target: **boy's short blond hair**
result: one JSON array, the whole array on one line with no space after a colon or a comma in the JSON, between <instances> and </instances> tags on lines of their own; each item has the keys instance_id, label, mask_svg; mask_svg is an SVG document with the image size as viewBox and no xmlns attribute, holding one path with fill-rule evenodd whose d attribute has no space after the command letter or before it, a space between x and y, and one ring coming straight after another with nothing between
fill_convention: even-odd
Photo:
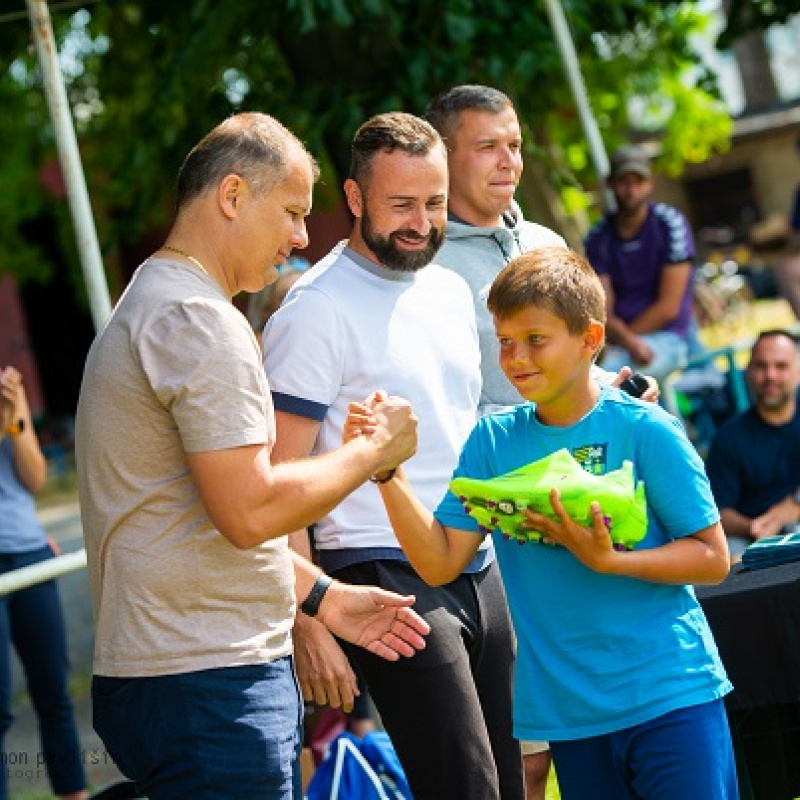
<instances>
[{"instance_id":1,"label":"boy's short blond hair","mask_svg":"<svg viewBox=\"0 0 800 800\"><path fill-rule=\"evenodd\" d=\"M570 334L577 335L583 333L592 321L605 325L606 319L606 302L605 293L599 278L589 263L580 255L563 247L547 247L529 251L511 260L495 278L488 296L487 305L491 313L498 319L506 318L532 306L544 309L563 320Z\"/></svg>"}]
</instances>

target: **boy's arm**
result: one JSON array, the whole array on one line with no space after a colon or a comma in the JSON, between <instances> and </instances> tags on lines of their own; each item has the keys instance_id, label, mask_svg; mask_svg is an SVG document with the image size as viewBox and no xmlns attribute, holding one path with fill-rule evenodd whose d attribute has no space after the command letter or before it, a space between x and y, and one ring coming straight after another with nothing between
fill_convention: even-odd
<instances>
[{"instance_id":1,"label":"boy's arm","mask_svg":"<svg viewBox=\"0 0 800 800\"><path fill-rule=\"evenodd\" d=\"M599 502L592 503L593 524L591 528L581 526L569 517L561 502L558 491L553 489L550 495L550 503L559 520L526 510L529 526L543 533L548 540L563 545L585 565L596 572L612 574L665 584L715 584L724 580L730 570L730 560L727 543L721 524L717 522L688 536L682 537L656 548L621 551L614 550Z\"/></svg>"},{"instance_id":2,"label":"boy's arm","mask_svg":"<svg viewBox=\"0 0 800 800\"><path fill-rule=\"evenodd\" d=\"M415 495L401 467L399 467L393 479L379 485L382 498L395 533L407 557L417 572L428 584L436 586L448 583L460 575L478 550L482 540L479 534L441 525Z\"/></svg>"}]
</instances>

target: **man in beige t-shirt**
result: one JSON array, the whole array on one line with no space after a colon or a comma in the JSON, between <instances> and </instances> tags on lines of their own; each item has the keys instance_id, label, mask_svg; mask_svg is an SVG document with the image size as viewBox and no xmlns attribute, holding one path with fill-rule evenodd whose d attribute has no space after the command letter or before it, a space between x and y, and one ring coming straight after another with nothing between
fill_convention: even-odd
<instances>
[{"instance_id":1,"label":"man in beige t-shirt","mask_svg":"<svg viewBox=\"0 0 800 800\"><path fill-rule=\"evenodd\" d=\"M407 402L394 396L382 403L380 429L370 438L352 442L325 456L272 467L270 456L275 434L271 401L255 336L230 299L240 291L257 291L277 277L277 267L308 241L304 220L310 210L316 165L301 143L277 121L264 114L240 114L221 123L190 152L178 177L178 216L164 246L138 269L88 356L77 415L76 444L83 519L96 630L93 694L95 727L118 765L152 800L233 796L290 798L296 786L302 709L291 658L295 595L336 634L388 659L410 656L423 645L427 626L409 607L414 600L374 588L333 584L312 565L289 551L285 534L322 516L370 476L392 468L415 452L417 423Z\"/></svg>"}]
</instances>

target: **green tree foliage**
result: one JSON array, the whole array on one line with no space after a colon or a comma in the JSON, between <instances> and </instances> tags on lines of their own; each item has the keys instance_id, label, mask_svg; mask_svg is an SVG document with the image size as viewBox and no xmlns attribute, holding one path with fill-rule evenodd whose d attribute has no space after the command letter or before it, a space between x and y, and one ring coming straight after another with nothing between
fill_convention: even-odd
<instances>
[{"instance_id":1,"label":"green tree foliage","mask_svg":"<svg viewBox=\"0 0 800 800\"><path fill-rule=\"evenodd\" d=\"M52 12L60 43L73 51L69 88L73 108L78 108L79 139L104 254L109 257L137 241L145 231L169 220L175 175L189 147L223 117L238 110L265 110L275 115L301 136L323 165L323 181L316 193L316 203L323 206L337 196L349 163L349 141L358 125L374 113L400 108L421 114L432 95L460 82L488 83L513 96L526 129L528 153L542 160L549 180L556 186L572 186L572 198L596 182L551 29L542 2L504 3L488 0L100 0L79 13ZM685 159L697 160L726 145L731 126L711 80L698 63L688 38L705 23L694 2L562 0L575 40L591 99L608 148L621 143L634 127L665 133L665 165L677 171ZM31 274L36 259L18 255L34 247L19 238L19 224L53 200L38 190L37 173L55 155L46 112L31 53L27 23L1 23L4 12L25 7L21 0L0 0L0 100L5 111L0 119L0 180L3 186L36 187L38 196L19 203L3 195L0 211L0 269ZM640 119L630 119L630 98L639 97Z\"/></svg>"}]
</instances>

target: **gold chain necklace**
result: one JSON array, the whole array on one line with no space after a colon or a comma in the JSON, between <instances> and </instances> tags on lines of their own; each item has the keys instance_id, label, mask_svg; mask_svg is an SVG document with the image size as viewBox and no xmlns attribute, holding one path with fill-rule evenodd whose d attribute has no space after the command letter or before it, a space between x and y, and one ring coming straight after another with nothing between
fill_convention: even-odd
<instances>
[{"instance_id":1,"label":"gold chain necklace","mask_svg":"<svg viewBox=\"0 0 800 800\"><path fill-rule=\"evenodd\" d=\"M175 247L167 245L163 245L160 249L173 252L187 259L209 277L211 277L209 273L198 259Z\"/></svg>"}]
</instances>

